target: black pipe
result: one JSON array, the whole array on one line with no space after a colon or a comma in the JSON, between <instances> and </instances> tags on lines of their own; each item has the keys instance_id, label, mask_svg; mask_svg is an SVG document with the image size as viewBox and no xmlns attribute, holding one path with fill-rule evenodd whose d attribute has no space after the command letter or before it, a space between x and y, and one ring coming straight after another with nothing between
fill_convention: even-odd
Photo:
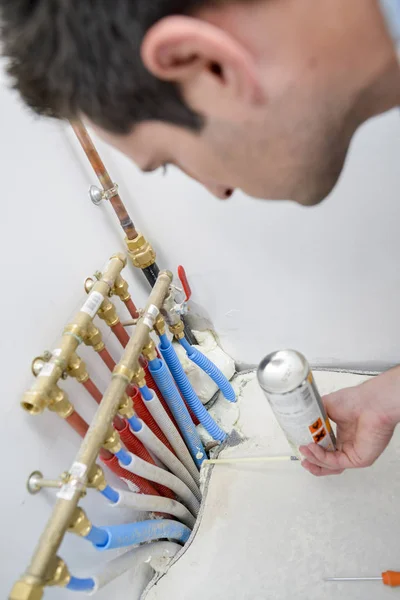
<instances>
[{"instance_id":1,"label":"black pipe","mask_svg":"<svg viewBox=\"0 0 400 600\"><path fill-rule=\"evenodd\" d=\"M152 265L146 268L142 269L144 275L151 286L153 288L157 280L157 278L160 272L160 270L157 264L158 263L153 263Z\"/></svg>"}]
</instances>

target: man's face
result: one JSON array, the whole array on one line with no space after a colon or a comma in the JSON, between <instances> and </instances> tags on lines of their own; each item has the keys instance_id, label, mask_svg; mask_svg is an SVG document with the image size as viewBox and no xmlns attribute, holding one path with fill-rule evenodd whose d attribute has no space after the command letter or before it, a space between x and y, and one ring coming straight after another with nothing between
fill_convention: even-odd
<instances>
[{"instance_id":1,"label":"man's face","mask_svg":"<svg viewBox=\"0 0 400 600\"><path fill-rule=\"evenodd\" d=\"M313 205L322 201L334 187L341 172L352 136L365 115L357 110L364 83L359 75L359 66L365 58L364 36L357 40L358 47L345 31L346 27L369 30L365 17L365 3L355 0L351 10L345 0L323 0L316 6L314 0L268 0L268 2L245 3L232 4L219 10L202 11L197 25L183 18L160 24L145 43L143 53L145 63L157 76L177 82L187 105L204 118L204 127L198 132L157 121L140 123L126 136L103 134L106 139L128 156L144 171L151 171L171 163L200 182L218 197L225 199L237 188L256 198L293 200L303 205ZM207 67L212 63L218 63L217 73ZM373 48L375 38L367 41ZM331 24L325 30L323 23ZM376 52L378 66L380 57Z\"/></svg>"}]
</instances>

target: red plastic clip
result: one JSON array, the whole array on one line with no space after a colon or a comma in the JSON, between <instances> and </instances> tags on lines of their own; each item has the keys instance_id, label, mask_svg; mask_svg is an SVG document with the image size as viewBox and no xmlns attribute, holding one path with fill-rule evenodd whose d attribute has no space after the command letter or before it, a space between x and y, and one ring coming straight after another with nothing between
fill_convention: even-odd
<instances>
[{"instance_id":1,"label":"red plastic clip","mask_svg":"<svg viewBox=\"0 0 400 600\"><path fill-rule=\"evenodd\" d=\"M186 298L185 297L185 302L189 301L190 297L191 299L192 292L187 276L186 272L183 266L179 266L178 269L178 276L181 282Z\"/></svg>"}]
</instances>

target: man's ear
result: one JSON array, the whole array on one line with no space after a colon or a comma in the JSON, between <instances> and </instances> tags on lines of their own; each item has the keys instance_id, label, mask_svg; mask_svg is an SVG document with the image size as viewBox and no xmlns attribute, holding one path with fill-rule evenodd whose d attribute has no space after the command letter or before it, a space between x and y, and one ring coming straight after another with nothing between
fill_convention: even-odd
<instances>
[{"instance_id":1,"label":"man's ear","mask_svg":"<svg viewBox=\"0 0 400 600\"><path fill-rule=\"evenodd\" d=\"M189 17L179 16L170 16L159 21L147 32L142 45L141 54L145 67L160 80L174 82L185 87L193 83L197 93L210 93L213 97L217 91L219 96L223 93L224 97L246 103L258 103L262 97L262 90L258 80L254 60L250 53L229 34L215 26L204 21Z\"/></svg>"}]
</instances>

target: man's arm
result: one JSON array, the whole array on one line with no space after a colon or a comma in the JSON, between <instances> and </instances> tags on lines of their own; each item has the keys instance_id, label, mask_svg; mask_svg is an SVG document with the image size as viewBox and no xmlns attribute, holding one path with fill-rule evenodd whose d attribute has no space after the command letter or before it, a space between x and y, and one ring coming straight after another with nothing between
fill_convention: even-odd
<instances>
[{"instance_id":1,"label":"man's arm","mask_svg":"<svg viewBox=\"0 0 400 600\"><path fill-rule=\"evenodd\" d=\"M349 468L361 468L371 466L385 449L390 441L396 426L400 421L400 367L397 367L359 386L345 389L324 397L323 401L329 416L337 425L337 453L327 452L316 444L301 447L300 450L304 457L303 466L314 475L319 476L338 474Z\"/></svg>"}]
</instances>

